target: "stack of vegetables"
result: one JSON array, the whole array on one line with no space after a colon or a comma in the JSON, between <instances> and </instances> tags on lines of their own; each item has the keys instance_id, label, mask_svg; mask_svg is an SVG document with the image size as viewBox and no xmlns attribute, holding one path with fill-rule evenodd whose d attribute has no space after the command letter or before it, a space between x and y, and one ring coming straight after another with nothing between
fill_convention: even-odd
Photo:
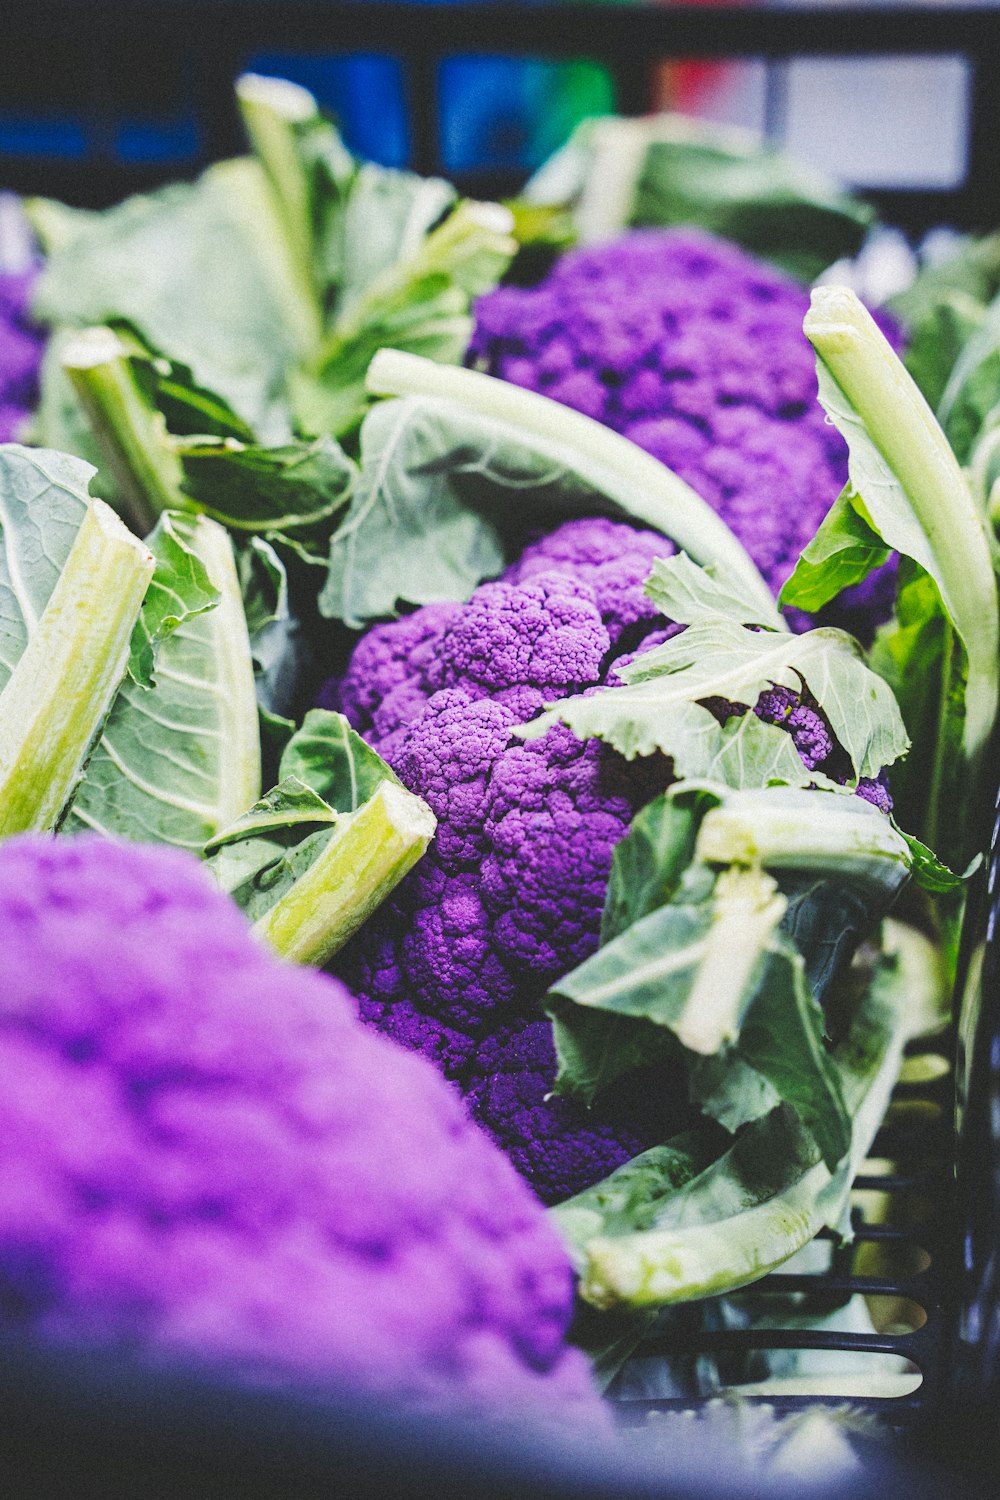
<instances>
[{"instance_id":1,"label":"stack of vegetables","mask_svg":"<svg viewBox=\"0 0 1000 1500\"><path fill-rule=\"evenodd\" d=\"M144 951L181 856L105 849L87 835L176 846L207 867L176 878L228 937L220 963L248 976L224 1000L197 1078L225 1075L233 1114L174 1097L158 1080L192 1010L187 978L112 995L81 980L80 1020L59 1009L62 982L28 975L9 1008L15 1032L36 1030L108 1100L129 1096L129 1161L94 1188L87 1151L57 1171L125 1235L181 1174L158 1255L180 1255L193 1221L210 1220L213 1266L226 1265L247 1183L210 1189L205 1174L232 1138L248 1153L283 1111L304 1121L278 1178L311 1183L311 1131L338 1133L355 1176L392 1149L357 1123L369 1036L348 1024L337 985L272 967L205 883L209 875L283 957L333 971L353 990L362 1022L424 1057L385 1063L469 1149L469 1166L438 1145L423 1207L401 1166L347 1242L351 1274L410 1305L433 1283L420 1318L384 1329L397 1390L488 1393L508 1378L510 1350L558 1406L584 1403L579 1366L563 1350L568 1285L530 1197L465 1118L484 1128L546 1204L593 1306L647 1309L739 1287L791 1255L824 1225L846 1234L848 1191L884 1111L908 1039L940 1018L954 964L964 875L978 850L984 754L996 717L1000 652L994 566L983 516L947 439L892 346L851 292L814 290L706 233L721 226L681 186L705 182L706 146L654 140L662 196L702 230L641 229L621 243L564 257L538 289L493 289L518 248L510 229L587 222L590 136L551 169L572 187L560 209L456 203L447 185L354 163L304 91L251 78L239 90L256 155L97 216L39 202L30 210L48 256L34 306L53 326L35 432L43 451L2 450L0 830L60 829L57 845L11 844L11 891L28 882L57 957L69 940L44 914L78 868L86 892L119 880ZM272 1360L246 1330L264 1312L213 1304L214 1273L182 1269L141 1287L134 1258L77 1261L68 1211L36 1224L24 1188L0 1260L18 1315L44 1331L115 1339L137 1303L149 1348ZM799 207L794 269L811 272L860 240L865 215L770 157L716 145L715 168L758 172L772 206L747 217L754 249L772 250L777 210ZM987 313L947 383L947 412L980 416L978 485L992 484ZM937 279L900 305L917 374L937 347L925 329L977 322L965 286ZM379 1384L347 1328L285 1364ZM311 1212L287 1188L275 1263L292 1275L291 1245L326 1233L327 1186ZM457 1172L483 1181L450 1204L457 1228L426 1244L429 1207ZM860 585L870 647L816 615ZM69 925L118 944L131 918L104 920L87 894ZM125 1007L138 1039L115 1052L94 1006ZM338 1104L322 1067L342 1030L351 1043ZM144 1003L171 1018L157 1057L143 1051ZM289 1092L256 1099L260 1059L272 1059ZM496 1244L496 1286L468 1280L487 1240ZM336 1302L340 1260L315 1274L319 1307ZM137 1160L175 1150L129 1198ZM274 1334L298 1350L300 1296ZM134 539L87 487L114 503L147 542ZM645 282L668 269L651 320ZM611 306L586 309L611 278Z\"/></svg>"}]
</instances>

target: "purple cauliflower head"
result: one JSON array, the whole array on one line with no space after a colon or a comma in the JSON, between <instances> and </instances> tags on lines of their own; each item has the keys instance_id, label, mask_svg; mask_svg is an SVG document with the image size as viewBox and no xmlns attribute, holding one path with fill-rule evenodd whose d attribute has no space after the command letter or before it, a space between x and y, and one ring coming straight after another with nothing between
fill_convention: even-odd
<instances>
[{"instance_id":1,"label":"purple cauliflower head","mask_svg":"<svg viewBox=\"0 0 1000 1500\"><path fill-rule=\"evenodd\" d=\"M622 433L678 473L723 517L777 593L847 478L847 448L818 405L814 355L801 327L809 302L808 289L734 245L694 228L633 230L609 242L564 254L543 281L532 288L500 287L476 303L476 326L468 358L479 368L560 401ZM848 597L844 621L863 628L871 610L882 619L891 607L893 568L884 584L871 583L857 602L857 622ZM900 340L894 323L879 317L889 339Z\"/></svg>"},{"instance_id":2,"label":"purple cauliflower head","mask_svg":"<svg viewBox=\"0 0 1000 1500\"><path fill-rule=\"evenodd\" d=\"M572 1299L572 1272L554 1230L510 1164L475 1125L432 1067L358 1024L351 999L336 980L280 963L253 938L242 915L191 858L169 849L120 845L85 835L74 839L17 838L0 845L0 1059L6 1084L0 1104L0 1319L48 1340L131 1350L154 1362L193 1361L256 1377L353 1388L426 1406L490 1413L601 1417L583 1357L563 1345Z\"/></svg>"},{"instance_id":3,"label":"purple cauliflower head","mask_svg":"<svg viewBox=\"0 0 1000 1500\"><path fill-rule=\"evenodd\" d=\"M34 269L20 272L0 272L0 442L15 441L37 403L39 375L44 345L44 334L31 322L29 309L31 293L36 275Z\"/></svg>"},{"instance_id":4,"label":"purple cauliflower head","mask_svg":"<svg viewBox=\"0 0 1000 1500\"><path fill-rule=\"evenodd\" d=\"M686 1086L622 1089L588 1111L551 1093L556 1070L551 1028L539 1004L547 988L596 949L613 848L640 807L670 782L670 764L660 756L628 763L596 740L581 742L562 724L526 743L511 733L555 696L585 692L613 679L617 666L679 629L658 619L642 588L655 558L675 550L665 537L602 518L572 521L529 545L499 581L481 586L466 604L431 605L368 631L356 648L345 676L321 692L323 706L338 707L388 760L405 785L427 800L439 821L436 839L422 861L336 961L369 1023L432 1059L464 1095L470 1112L492 1134L546 1202L561 1201L684 1125L689 1118ZM822 717L785 689L775 689L757 711L789 731L808 767L823 763L834 744Z\"/></svg>"}]
</instances>

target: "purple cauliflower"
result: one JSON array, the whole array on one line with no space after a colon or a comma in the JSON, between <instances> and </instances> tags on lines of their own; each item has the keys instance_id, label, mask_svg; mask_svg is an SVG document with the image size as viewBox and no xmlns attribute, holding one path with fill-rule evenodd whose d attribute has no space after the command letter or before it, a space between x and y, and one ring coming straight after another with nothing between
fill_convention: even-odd
<instances>
[{"instance_id":1,"label":"purple cauliflower","mask_svg":"<svg viewBox=\"0 0 1000 1500\"><path fill-rule=\"evenodd\" d=\"M572 1273L560 1242L531 1193L430 1066L358 1024L350 997L334 979L280 963L253 938L242 915L191 857L162 847L126 846L84 835L73 839L15 838L0 846L0 1062L6 1082L0 1106L0 1321L46 1340L130 1351L155 1363L195 1361L250 1377L354 1388L435 1408L602 1419L583 1357L563 1344L572 1300Z\"/></svg>"},{"instance_id":2,"label":"purple cauliflower","mask_svg":"<svg viewBox=\"0 0 1000 1500\"><path fill-rule=\"evenodd\" d=\"M828 725L820 712L805 699L804 695L782 686L776 686L760 694L753 709L758 718L784 729L791 735L797 751L807 769L821 768L824 774L842 784L846 784L848 763L836 743ZM887 815L894 809L885 771L876 778L860 777L854 792ZM707 704L720 722L749 711L749 705L722 700L712 700Z\"/></svg>"},{"instance_id":3,"label":"purple cauliflower","mask_svg":"<svg viewBox=\"0 0 1000 1500\"><path fill-rule=\"evenodd\" d=\"M550 1026L539 1005L547 987L596 948L613 848L640 807L670 782L670 762L660 756L628 763L596 740L581 742L561 724L536 741L521 742L511 730L535 715L546 700L595 688L631 655L677 631L657 617L642 588L654 559L675 549L661 536L598 517L570 522L530 545L499 581L481 586L466 604L426 605L405 618L373 627L358 643L344 678L330 683L320 696L324 706L341 708L408 786L428 801L438 819L438 836L420 864L338 958L338 971L358 996L362 1017L387 1034L432 1058L465 1097L472 1116L490 1131L545 1202L561 1201L688 1123L687 1090L623 1086L589 1111L551 1093L556 1068ZM817 713L776 689L763 712L792 733L807 765L813 768L834 745Z\"/></svg>"},{"instance_id":4,"label":"purple cauliflower","mask_svg":"<svg viewBox=\"0 0 1000 1500\"><path fill-rule=\"evenodd\" d=\"M567 253L534 288L501 287L479 299L469 361L482 369L569 405L630 438L684 478L726 521L777 593L847 479L847 447L818 404L814 354L801 328L810 297L806 288L732 244L695 229L636 229L608 243ZM854 604L863 627L869 615L883 619L891 609L894 568L875 574ZM899 329L880 316L886 334L898 343ZM854 625L848 597L845 621Z\"/></svg>"},{"instance_id":5,"label":"purple cauliflower","mask_svg":"<svg viewBox=\"0 0 1000 1500\"><path fill-rule=\"evenodd\" d=\"M30 322L29 303L36 272L29 270L21 272L0 272L0 443L17 440L26 420L37 405L39 373L44 345L44 334Z\"/></svg>"}]
</instances>

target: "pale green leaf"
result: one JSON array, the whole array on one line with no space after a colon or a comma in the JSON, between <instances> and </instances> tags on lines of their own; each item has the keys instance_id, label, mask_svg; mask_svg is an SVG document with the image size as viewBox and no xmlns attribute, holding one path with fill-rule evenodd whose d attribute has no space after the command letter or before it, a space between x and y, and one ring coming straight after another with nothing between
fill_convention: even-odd
<instances>
[{"instance_id":1,"label":"pale green leaf","mask_svg":"<svg viewBox=\"0 0 1000 1500\"><path fill-rule=\"evenodd\" d=\"M158 647L154 687L147 689L127 680L118 696L65 825L68 830L90 829L136 841L165 842L199 852L206 842L256 801L260 790L260 750L251 651L231 547L225 532L213 522L199 517L192 528L191 543L220 594L220 603L203 613L189 614Z\"/></svg>"},{"instance_id":2,"label":"pale green leaf","mask_svg":"<svg viewBox=\"0 0 1000 1500\"><path fill-rule=\"evenodd\" d=\"M4 687L22 654L63 569L89 504L89 484L95 472L90 464L58 452L28 449L11 444L0 448L0 689Z\"/></svg>"},{"instance_id":3,"label":"pale green leaf","mask_svg":"<svg viewBox=\"0 0 1000 1500\"><path fill-rule=\"evenodd\" d=\"M50 256L36 291L36 310L41 319L80 326L124 319L132 323L150 344L191 369L198 385L218 393L259 432L272 426L283 392L285 370L310 347L313 312L304 308L280 232L275 229L274 211L265 175L255 160L241 159L216 164L194 184L175 184L146 196L132 198L83 224L68 245Z\"/></svg>"},{"instance_id":4,"label":"pale green leaf","mask_svg":"<svg viewBox=\"0 0 1000 1500\"><path fill-rule=\"evenodd\" d=\"M909 744L896 701L889 687L866 666L860 646L843 632L824 628L801 635L747 630L731 621L719 620L713 624L697 624L633 661L619 673L627 685L561 701L517 732L525 739L539 738L554 722L563 721L582 739L599 736L629 758L659 750L674 757L678 775L709 775L704 766L707 753L718 754L717 724L700 700L716 698L752 704L771 685L783 685L799 693L805 686L848 755L857 776L873 776L903 754Z\"/></svg>"},{"instance_id":5,"label":"pale green leaf","mask_svg":"<svg viewBox=\"0 0 1000 1500\"><path fill-rule=\"evenodd\" d=\"M656 558L644 591L665 618L679 624L703 623L722 618L744 625L773 626L770 614L763 618L759 598L753 591L739 588L739 580L718 580L713 567L700 567L683 551L672 557Z\"/></svg>"},{"instance_id":6,"label":"pale green leaf","mask_svg":"<svg viewBox=\"0 0 1000 1500\"><path fill-rule=\"evenodd\" d=\"M295 441L276 446L246 445L233 438L221 440L179 440L173 445L183 469L183 489L199 509L231 528L255 532L275 532L322 523L348 504L356 479L356 467L333 437L322 437L309 441Z\"/></svg>"}]
</instances>

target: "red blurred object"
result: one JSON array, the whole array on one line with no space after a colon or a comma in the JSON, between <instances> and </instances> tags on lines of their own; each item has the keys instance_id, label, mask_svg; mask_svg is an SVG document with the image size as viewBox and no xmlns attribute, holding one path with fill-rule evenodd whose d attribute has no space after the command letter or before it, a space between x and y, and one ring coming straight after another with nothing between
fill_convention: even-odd
<instances>
[{"instance_id":1,"label":"red blurred object","mask_svg":"<svg viewBox=\"0 0 1000 1500\"><path fill-rule=\"evenodd\" d=\"M658 109L670 109L697 116L723 81L738 69L739 64L709 60L689 60L681 62L664 62L658 70L655 105ZM709 6L727 3L727 0L691 0L691 3ZM742 0L747 4L752 4L754 0Z\"/></svg>"}]
</instances>

